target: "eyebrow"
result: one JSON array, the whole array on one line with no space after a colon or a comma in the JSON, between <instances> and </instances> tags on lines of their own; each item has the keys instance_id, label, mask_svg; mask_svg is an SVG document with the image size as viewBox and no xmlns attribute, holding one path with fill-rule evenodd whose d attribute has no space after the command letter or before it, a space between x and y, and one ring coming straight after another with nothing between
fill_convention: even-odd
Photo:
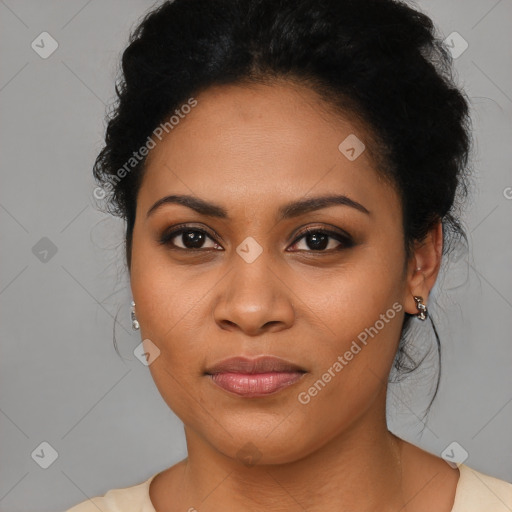
<instances>
[{"instance_id":1,"label":"eyebrow","mask_svg":"<svg viewBox=\"0 0 512 512\"><path fill-rule=\"evenodd\" d=\"M296 217L314 211L334 205L341 205L348 206L368 215L370 215L370 211L360 203L344 195L327 195L300 200L288 203L280 207L278 211L278 220L284 220ZM168 195L158 200L147 212L146 217L151 215L162 206L166 204L180 204L196 211L201 215L229 220L228 212L221 206L190 195Z\"/></svg>"}]
</instances>

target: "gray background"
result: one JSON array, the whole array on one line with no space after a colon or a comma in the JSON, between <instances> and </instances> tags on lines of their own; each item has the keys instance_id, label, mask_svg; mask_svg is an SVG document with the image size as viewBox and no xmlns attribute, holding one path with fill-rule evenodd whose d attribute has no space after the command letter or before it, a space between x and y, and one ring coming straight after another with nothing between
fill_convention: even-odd
<instances>
[{"instance_id":1,"label":"gray background","mask_svg":"<svg viewBox=\"0 0 512 512\"><path fill-rule=\"evenodd\" d=\"M1 228L0 305L1 310L0 405L0 511L61 511L92 496L104 494L108 489L135 485L186 456L182 425L162 400L147 369L132 353L141 340L130 328L129 311L130 294L122 251L123 223L95 211L91 167L103 141L105 105L113 99L117 63L131 27L154 4L141 0L92 0L46 1L0 0L1 74L0 78L1 154L0 224ZM420 371L408 383L390 386L390 428L397 434L438 455L455 440L470 454L465 463L478 470L512 482L512 356L511 343L512 315L512 172L512 115L511 38L512 0L423 1L417 4L433 18L444 38L457 30L469 44L468 48L455 62L459 83L464 86L472 103L476 145L474 157L476 190L467 210L466 223L470 237L470 254L462 254L439 279L433 292L439 305L433 306L443 347L443 368L441 388L425 428L419 420L434 374ZM60 46L51 56L43 60L30 46L42 31L48 31ZM31 455L46 440L59 455L48 469L42 469ZM117 356L111 339L114 316L119 312L117 333L122 359ZM419 336L431 336L430 324L417 325ZM44 253L50 246L46 236L58 251Z\"/></svg>"}]
</instances>

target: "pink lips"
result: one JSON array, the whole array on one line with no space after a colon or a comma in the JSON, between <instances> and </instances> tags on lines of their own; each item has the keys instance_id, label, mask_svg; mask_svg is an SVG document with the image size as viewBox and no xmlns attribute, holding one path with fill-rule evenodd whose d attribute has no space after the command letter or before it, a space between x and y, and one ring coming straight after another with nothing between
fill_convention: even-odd
<instances>
[{"instance_id":1,"label":"pink lips","mask_svg":"<svg viewBox=\"0 0 512 512\"><path fill-rule=\"evenodd\" d=\"M207 369L206 373L214 384L227 391L246 397L256 397L269 395L287 387L298 381L304 375L305 370L285 360L269 356L264 356L253 359L238 357L227 359Z\"/></svg>"}]
</instances>

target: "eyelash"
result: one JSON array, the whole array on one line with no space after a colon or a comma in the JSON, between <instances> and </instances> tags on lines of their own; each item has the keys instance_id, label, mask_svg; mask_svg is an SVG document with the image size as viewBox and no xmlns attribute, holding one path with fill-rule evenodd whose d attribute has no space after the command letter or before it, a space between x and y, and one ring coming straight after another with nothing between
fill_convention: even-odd
<instances>
[{"instance_id":1,"label":"eyelash","mask_svg":"<svg viewBox=\"0 0 512 512\"><path fill-rule=\"evenodd\" d=\"M317 254L325 253L330 254L337 251L350 248L355 245L351 237L335 231L321 228L310 227L303 230L293 241L292 246L295 245L309 234L319 234L326 235L338 241L341 245L335 249L325 250L308 250L310 251L300 250L291 252L307 252ZM207 249L188 249L175 246L170 240L186 232L191 231L207 235L213 242L218 243L212 234L205 230L186 225L180 225L175 227L172 231L165 231L159 240L159 244L170 246L172 250L191 252L203 252L207 250L218 250L209 248Z\"/></svg>"}]
</instances>

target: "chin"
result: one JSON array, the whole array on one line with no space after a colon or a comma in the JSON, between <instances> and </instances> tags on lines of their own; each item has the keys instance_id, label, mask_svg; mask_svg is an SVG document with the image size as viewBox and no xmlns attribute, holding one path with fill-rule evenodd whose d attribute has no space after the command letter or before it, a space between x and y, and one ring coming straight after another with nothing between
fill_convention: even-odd
<instances>
[{"instance_id":1,"label":"chin","mask_svg":"<svg viewBox=\"0 0 512 512\"><path fill-rule=\"evenodd\" d=\"M308 435L307 425L293 424L293 412L289 418L283 420L282 416L263 419L245 417L243 421L223 422L219 417L219 423L230 426L227 429L229 434L216 423L206 430L202 427L203 432L196 430L214 449L228 457L239 461L243 465L250 467L257 465L275 465L291 463L300 459L315 451L315 434Z\"/></svg>"}]
</instances>

